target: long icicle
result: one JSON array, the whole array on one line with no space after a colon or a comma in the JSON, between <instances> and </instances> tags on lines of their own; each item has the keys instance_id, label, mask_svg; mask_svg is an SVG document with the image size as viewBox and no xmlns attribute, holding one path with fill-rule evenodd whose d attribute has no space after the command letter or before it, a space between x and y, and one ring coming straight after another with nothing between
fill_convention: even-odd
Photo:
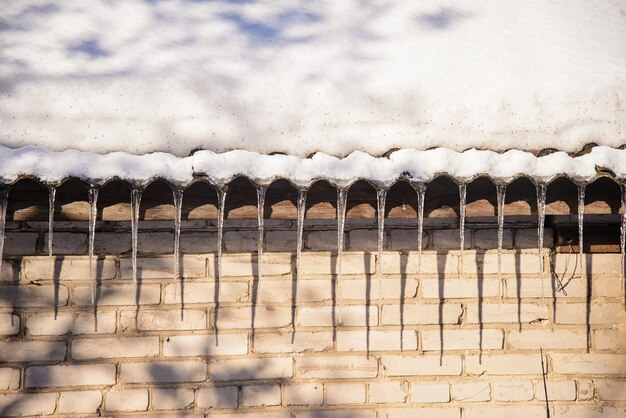
<instances>
[{"instance_id":1,"label":"long icicle","mask_svg":"<svg viewBox=\"0 0 626 418\"><path fill-rule=\"evenodd\" d=\"M343 322L342 321L341 284L343 274L342 261L344 242L344 234L346 211L346 206L348 189L340 188L337 191L337 220L338 224L337 237L338 241L337 250L337 277L335 283L335 293L337 302L339 323Z\"/></svg>"},{"instance_id":2,"label":"long icicle","mask_svg":"<svg viewBox=\"0 0 626 418\"><path fill-rule=\"evenodd\" d=\"M499 300L499 304L501 304L503 298L502 271L502 257L503 243L504 221L504 207L506 192L506 185L499 185L496 187L497 193L497 209L498 231L497 235L498 245L498 266Z\"/></svg>"},{"instance_id":3,"label":"long icicle","mask_svg":"<svg viewBox=\"0 0 626 418\"><path fill-rule=\"evenodd\" d=\"M55 205L56 187L52 186L49 189L49 205L48 228L48 240L47 244L48 248L49 274L51 281L53 278L54 271L53 267L54 263L53 256L53 225L54 219Z\"/></svg>"},{"instance_id":4,"label":"long icicle","mask_svg":"<svg viewBox=\"0 0 626 418\"><path fill-rule=\"evenodd\" d=\"M132 266L133 282L136 286L137 282L137 264L138 242L138 228L139 222L140 204L142 195L142 191L134 187L131 191L131 234L132 256Z\"/></svg>"},{"instance_id":5,"label":"long icicle","mask_svg":"<svg viewBox=\"0 0 626 418\"><path fill-rule=\"evenodd\" d=\"M579 259L580 277L583 278L586 276L583 270L583 258L584 254L583 247L583 220L584 216L585 194L585 185L578 185L578 223L579 245Z\"/></svg>"},{"instance_id":6,"label":"long icicle","mask_svg":"<svg viewBox=\"0 0 626 418\"><path fill-rule=\"evenodd\" d=\"M621 265L622 289L626 288L626 185L621 185L622 197L622 208L623 212L621 221L620 234Z\"/></svg>"},{"instance_id":7,"label":"long icicle","mask_svg":"<svg viewBox=\"0 0 626 418\"><path fill-rule=\"evenodd\" d=\"M223 239L223 229L225 213L225 205L228 189L227 185L217 190L218 202L218 212L217 235L217 263L216 278L214 296L214 300L215 306L213 311L216 340L216 346L219 345L219 336L218 319L221 287L220 285L222 277Z\"/></svg>"},{"instance_id":8,"label":"long icicle","mask_svg":"<svg viewBox=\"0 0 626 418\"><path fill-rule=\"evenodd\" d=\"M258 228L258 237L257 260L257 271L258 283L257 294L261 294L260 293L262 274L262 264L264 241L264 215L265 197L267 188L263 186L259 186L257 189L257 200L258 208L257 212Z\"/></svg>"},{"instance_id":9,"label":"long icicle","mask_svg":"<svg viewBox=\"0 0 626 418\"><path fill-rule=\"evenodd\" d=\"M88 198L90 207L89 216L89 277L91 285L91 302L94 303L95 299L96 276L94 270L94 265L93 261L94 255L95 231L96 227L97 210L98 188L94 187L90 187L88 194Z\"/></svg>"},{"instance_id":10,"label":"long icicle","mask_svg":"<svg viewBox=\"0 0 626 418\"><path fill-rule=\"evenodd\" d=\"M297 300L297 286L299 282L301 273L301 257L303 242L304 219L305 215L306 205L307 189L298 189L297 208L297 237L296 260L296 273L295 278L296 280L293 286L295 286L293 294L294 294L294 299L293 303L295 304ZM295 318L292 317L292 343L294 342L295 336Z\"/></svg>"},{"instance_id":11,"label":"long icicle","mask_svg":"<svg viewBox=\"0 0 626 418\"><path fill-rule=\"evenodd\" d=\"M463 278L464 268L464 256L465 234L465 224L466 202L466 185L462 182L459 186L460 205L459 222L460 246L460 257L459 278Z\"/></svg>"},{"instance_id":12,"label":"long icicle","mask_svg":"<svg viewBox=\"0 0 626 418\"><path fill-rule=\"evenodd\" d=\"M418 205L417 207L418 211L418 232L417 242L418 248L418 277L421 277L421 267L423 243L423 232L424 210L425 188L426 187L422 186L417 189Z\"/></svg>"},{"instance_id":13,"label":"long icicle","mask_svg":"<svg viewBox=\"0 0 626 418\"><path fill-rule=\"evenodd\" d=\"M181 225L182 211L183 189L175 188L173 191L173 198L175 210L175 225L174 248L174 279L182 278L182 275L180 271L180 241Z\"/></svg>"},{"instance_id":14,"label":"long icicle","mask_svg":"<svg viewBox=\"0 0 626 418\"><path fill-rule=\"evenodd\" d=\"M540 275L541 289L541 295L542 305L545 301L544 296L544 278L545 274L544 269L545 260L544 259L544 237L545 215L546 198L547 186L543 183L536 186L538 222L538 258Z\"/></svg>"},{"instance_id":15,"label":"long icicle","mask_svg":"<svg viewBox=\"0 0 626 418\"><path fill-rule=\"evenodd\" d=\"M9 193L9 188L2 188L0 191L0 272L1 272L3 257L3 252L5 237L5 233L6 215Z\"/></svg>"},{"instance_id":16,"label":"long icicle","mask_svg":"<svg viewBox=\"0 0 626 418\"><path fill-rule=\"evenodd\" d=\"M382 282L382 262L384 242L384 228L385 208L387 189L381 189L377 191L377 210L378 226L377 249L378 254L377 261L377 269L378 293L378 302L381 302L383 289Z\"/></svg>"}]
</instances>

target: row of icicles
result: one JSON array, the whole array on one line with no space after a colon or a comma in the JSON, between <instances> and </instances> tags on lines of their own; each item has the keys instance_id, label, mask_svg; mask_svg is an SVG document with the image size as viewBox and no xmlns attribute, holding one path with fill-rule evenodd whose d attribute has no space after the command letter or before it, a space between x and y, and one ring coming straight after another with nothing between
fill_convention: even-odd
<instances>
[{"instance_id":1,"label":"row of icicles","mask_svg":"<svg viewBox=\"0 0 626 418\"><path fill-rule=\"evenodd\" d=\"M335 292L337 299L341 300L339 284L342 278L342 259L348 188L338 188L337 193L337 249L337 276ZM94 245L97 210L98 188L92 187L88 191L89 211L89 244L88 248L89 264L89 277L91 284L91 299L94 304L95 279L94 268ZM542 301L544 297L544 233L546 194L547 186L541 183L537 188L538 228L538 260L540 272ZM378 189L376 194L378 234L376 267L380 299L382 292L382 267L385 206L387 189ZM137 263L139 210L142 193L141 189L131 189L132 270L133 283L137 285ZM183 189L173 189L173 198L175 213L174 268L174 277L180 280L180 241ZM504 207L506 191L506 185L497 185L497 230L499 290L502 299L501 261L503 242L504 218ZM257 186L258 225L257 276L260 284L262 276L262 261L264 241L264 205L267 186ZM301 271L301 258L307 189L299 189L297 201L296 281ZM217 231L217 264L216 281L222 277L222 241L226 199L228 185L217 190L219 208ZM424 201L426 186L416 187L417 197L417 231L418 275L421 270L422 242L424 209ZM578 185L578 220L579 250L578 265L581 277L583 273L583 226L585 185ZM462 276L465 232L466 184L459 184L460 204L459 223L460 239L460 272ZM53 270L53 227L56 187L49 187L48 249L50 274ZM0 189L0 270L2 266L6 216L9 188ZM621 217L620 240L622 277L625 277L626 261L626 211ZM626 187L622 185L622 204L626 209Z\"/></svg>"}]
</instances>

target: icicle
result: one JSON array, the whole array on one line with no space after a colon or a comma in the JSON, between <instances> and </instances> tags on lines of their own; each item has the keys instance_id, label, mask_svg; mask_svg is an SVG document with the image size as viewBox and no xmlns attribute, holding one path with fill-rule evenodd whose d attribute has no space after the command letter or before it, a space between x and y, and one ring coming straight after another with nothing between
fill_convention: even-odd
<instances>
[{"instance_id":1,"label":"icicle","mask_svg":"<svg viewBox=\"0 0 626 418\"><path fill-rule=\"evenodd\" d=\"M258 240L257 261L257 265L258 288L258 292L260 292L260 287L262 276L262 263L264 240L264 214L265 196L267 188L262 186L257 188L257 198L258 208L257 212L258 218Z\"/></svg>"},{"instance_id":2,"label":"icicle","mask_svg":"<svg viewBox=\"0 0 626 418\"><path fill-rule=\"evenodd\" d=\"M622 290L626 285L626 185L622 185L622 207L624 211L622 217L620 232L620 236L621 262L622 260L621 267L622 265L621 274L623 279L622 282Z\"/></svg>"},{"instance_id":3,"label":"icicle","mask_svg":"<svg viewBox=\"0 0 626 418\"><path fill-rule=\"evenodd\" d=\"M223 235L223 228L225 212L225 203L228 187L229 186L225 186L217 191L218 195L219 205L218 221L217 230L217 255L218 259L217 266L217 273L216 275L218 280L221 280L222 276Z\"/></svg>"},{"instance_id":4,"label":"icicle","mask_svg":"<svg viewBox=\"0 0 626 418\"><path fill-rule=\"evenodd\" d=\"M538 222L538 256L541 286L541 294L542 304L544 301L544 236L545 214L546 198L547 186L543 183L536 186Z\"/></svg>"},{"instance_id":5,"label":"icicle","mask_svg":"<svg viewBox=\"0 0 626 418\"><path fill-rule=\"evenodd\" d=\"M340 284L342 280L342 257L344 242L344 232L346 212L346 206L348 189L340 188L337 191L337 217L338 227L337 234L338 241L337 252L337 278L335 282L335 292L337 303L339 316L339 323L343 322L342 321L341 292L341 288Z\"/></svg>"},{"instance_id":6,"label":"icicle","mask_svg":"<svg viewBox=\"0 0 626 418\"><path fill-rule=\"evenodd\" d=\"M97 213L97 209L98 189L94 187L90 187L88 194L88 198L90 207L89 218L89 272L91 287L91 302L94 303L95 299L96 276L94 273L94 264L93 266L94 251L95 233Z\"/></svg>"},{"instance_id":7,"label":"icicle","mask_svg":"<svg viewBox=\"0 0 626 418\"><path fill-rule=\"evenodd\" d=\"M0 272L1 272L3 257L3 250L5 238L5 233L6 213L8 201L9 192L9 188L2 188L0 191Z\"/></svg>"},{"instance_id":8,"label":"icicle","mask_svg":"<svg viewBox=\"0 0 626 418\"><path fill-rule=\"evenodd\" d=\"M174 258L175 267L174 270L174 278L177 279L182 277L180 270L180 243L181 223L182 211L183 189L177 189L177 188L173 190L173 198L175 210L175 225Z\"/></svg>"},{"instance_id":9,"label":"icicle","mask_svg":"<svg viewBox=\"0 0 626 418\"><path fill-rule=\"evenodd\" d=\"M464 252L465 230L465 224L466 202L466 186L463 182L463 184L459 184L460 206L459 222L460 244L460 260L459 277L462 278L464 270Z\"/></svg>"},{"instance_id":10,"label":"icicle","mask_svg":"<svg viewBox=\"0 0 626 418\"><path fill-rule=\"evenodd\" d=\"M496 187L497 195L497 209L498 231L497 235L498 245L498 266L499 288L499 292L500 304L503 297L502 274L502 251L503 243L504 221L504 207L506 191L506 185L500 185Z\"/></svg>"},{"instance_id":11,"label":"icicle","mask_svg":"<svg viewBox=\"0 0 626 418\"><path fill-rule=\"evenodd\" d=\"M580 277L584 278L585 275L583 271L583 258L584 254L583 247L583 219L584 215L585 195L585 185L578 185L578 222L579 244L579 259Z\"/></svg>"},{"instance_id":12,"label":"icicle","mask_svg":"<svg viewBox=\"0 0 626 418\"><path fill-rule=\"evenodd\" d=\"M48 230L48 249L49 271L49 275L50 279L53 279L53 273L54 275L53 266L54 263L53 258L53 225L54 219L55 205L56 187L53 186L49 188L49 207Z\"/></svg>"},{"instance_id":13,"label":"icicle","mask_svg":"<svg viewBox=\"0 0 626 418\"><path fill-rule=\"evenodd\" d=\"M297 207L297 238L296 261L296 280L298 281L300 277L301 256L303 240L303 232L304 224L305 208L307 193L307 189L300 189L298 194Z\"/></svg>"},{"instance_id":14,"label":"icicle","mask_svg":"<svg viewBox=\"0 0 626 418\"><path fill-rule=\"evenodd\" d=\"M385 208L387 189L380 189L376 191L377 197L378 232L377 247L378 254L377 261L377 279L379 287L378 301L382 300L382 293L383 289L382 282L382 262L384 239L384 226Z\"/></svg>"},{"instance_id":15,"label":"icicle","mask_svg":"<svg viewBox=\"0 0 626 418\"><path fill-rule=\"evenodd\" d=\"M422 257L423 237L424 206L425 189L422 185L417 191L418 201L418 236L417 240L418 250L418 277L421 277L421 261Z\"/></svg>"},{"instance_id":16,"label":"icicle","mask_svg":"<svg viewBox=\"0 0 626 418\"><path fill-rule=\"evenodd\" d=\"M139 213L142 194L142 190L135 188L131 190L131 231L132 253L132 263L133 283L136 284L137 282L137 263L138 241L138 235Z\"/></svg>"}]
</instances>

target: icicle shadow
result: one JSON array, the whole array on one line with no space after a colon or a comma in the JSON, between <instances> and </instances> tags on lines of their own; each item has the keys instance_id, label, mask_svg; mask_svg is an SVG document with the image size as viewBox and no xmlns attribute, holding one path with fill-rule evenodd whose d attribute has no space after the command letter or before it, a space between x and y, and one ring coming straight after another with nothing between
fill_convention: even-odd
<instances>
[{"instance_id":1,"label":"icicle shadow","mask_svg":"<svg viewBox=\"0 0 626 418\"><path fill-rule=\"evenodd\" d=\"M371 306L371 287L372 285L371 280L372 272L369 270L371 265L371 252L364 252L364 264L365 280L366 288L365 301L366 323L366 354L369 359L370 353L370 344L371 322L371 316L370 312ZM380 315L380 312L377 313Z\"/></svg>"},{"instance_id":2,"label":"icicle shadow","mask_svg":"<svg viewBox=\"0 0 626 418\"><path fill-rule=\"evenodd\" d=\"M438 285L438 319L440 342L440 354L439 363L441 367L443 363L444 337L444 327L443 312L445 301L445 271L447 259L448 257L444 255L440 256L437 252L435 255L437 259Z\"/></svg>"},{"instance_id":3,"label":"icicle shadow","mask_svg":"<svg viewBox=\"0 0 626 418\"><path fill-rule=\"evenodd\" d=\"M214 301L213 320L215 329L216 345L219 345L219 329L218 322L220 303L220 288L222 276L223 241L223 229L225 214L225 206L228 189L228 185L217 189L218 205L217 243L217 259L215 262L215 272Z\"/></svg>"},{"instance_id":4,"label":"icicle shadow","mask_svg":"<svg viewBox=\"0 0 626 418\"><path fill-rule=\"evenodd\" d=\"M303 242L304 219L306 210L306 205L307 189L303 188L298 190L297 205L297 229L296 252L295 275L293 273L291 299L291 312L292 330L291 343L293 344L295 340L296 324L296 317L295 319L297 302L298 284L301 272L301 257Z\"/></svg>"},{"instance_id":5,"label":"icicle shadow","mask_svg":"<svg viewBox=\"0 0 626 418\"><path fill-rule=\"evenodd\" d=\"M593 298L592 281L591 282L593 262L590 253L586 258L586 298L586 311L585 315L586 333L586 352L589 352L591 347L591 326L590 322L591 306L592 296Z\"/></svg>"},{"instance_id":6,"label":"icicle shadow","mask_svg":"<svg viewBox=\"0 0 626 418\"><path fill-rule=\"evenodd\" d=\"M407 281L407 276L408 254L401 252L400 255L400 301L399 305L400 325L401 330L400 337L400 346L402 352L403 350L403 338L405 326L404 318L405 306L406 289Z\"/></svg>"},{"instance_id":7,"label":"icicle shadow","mask_svg":"<svg viewBox=\"0 0 626 418\"><path fill-rule=\"evenodd\" d=\"M479 252L477 251L475 256L477 268L477 292L479 333L479 364L482 364L482 354L484 325L483 320L483 307L484 285L484 268L483 270L485 256L483 252Z\"/></svg>"}]
</instances>

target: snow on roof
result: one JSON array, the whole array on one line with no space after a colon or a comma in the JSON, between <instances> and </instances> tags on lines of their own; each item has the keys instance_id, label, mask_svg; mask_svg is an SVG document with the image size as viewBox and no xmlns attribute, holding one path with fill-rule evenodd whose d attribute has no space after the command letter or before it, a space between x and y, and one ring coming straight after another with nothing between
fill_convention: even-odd
<instances>
[{"instance_id":1,"label":"snow on roof","mask_svg":"<svg viewBox=\"0 0 626 418\"><path fill-rule=\"evenodd\" d=\"M615 147L626 144L626 4L621 0L434 1L212 1L66 0L59 2L26 0L3 3L0 13L0 144L11 148L32 144L55 150L72 148L100 153L119 151L140 154L161 151L184 157L196 148L219 152L238 149L261 153L282 152L301 158L317 151L343 157L356 150L377 156L395 148L426 149L443 146L458 152L472 147L502 151L512 148L533 151L551 147L573 153L589 142ZM137 162L132 156L107 155L107 163L125 160ZM167 157L159 164L180 163L178 159ZM17 153L21 155L44 152L28 149ZM12 151L2 149L2 158L8 158ZM83 170L94 172L87 159Z\"/></svg>"}]
</instances>

